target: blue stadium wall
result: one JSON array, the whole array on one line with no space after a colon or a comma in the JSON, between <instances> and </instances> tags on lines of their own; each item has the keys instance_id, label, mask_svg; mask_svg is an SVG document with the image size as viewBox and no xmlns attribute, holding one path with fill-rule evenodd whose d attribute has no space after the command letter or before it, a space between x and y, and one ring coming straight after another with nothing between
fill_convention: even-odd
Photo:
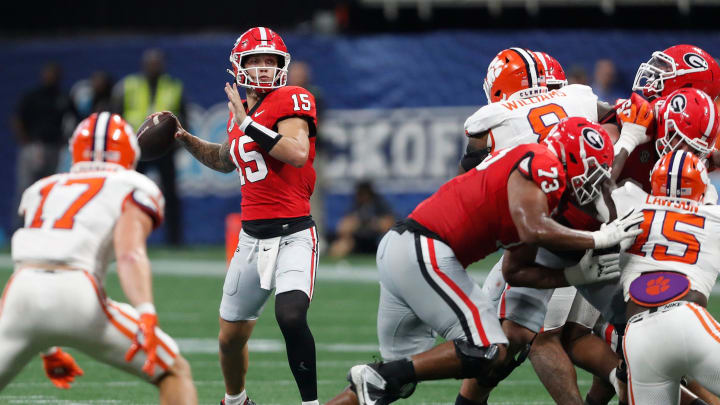
<instances>
[{"instance_id":1,"label":"blue stadium wall","mask_svg":"<svg viewBox=\"0 0 720 405\"><path fill-rule=\"evenodd\" d=\"M359 179L372 179L400 217L404 215L453 174L463 147L462 122L473 110L486 103L481 85L489 62L500 49L515 45L545 51L555 56L567 68L580 65L591 75L596 59L608 58L616 62L622 86L629 91L637 66L648 59L652 51L679 43L695 44L715 55L720 55L720 32L675 32L544 30L540 31L499 31L485 32L449 31L410 35L391 34L351 37L332 37L282 34L295 60L305 61L312 67L315 84L322 89L326 108L319 134L326 148L317 165L321 172L326 230L333 230L340 216L350 208L352 185ZM99 69L109 71L116 79L139 70L141 53L150 46L166 51L168 72L184 81L187 98L192 103L190 128L201 137L219 142L223 139L227 116L222 85L231 78L224 70L229 67L228 54L236 36L214 34L185 36L129 36L92 38L82 37L0 42L0 138L3 146L0 150L0 229L0 242L6 239L13 212L16 147L10 127L10 118L22 93L37 85L43 62L54 60L63 66L65 89ZM225 216L240 207L239 180L236 174L218 174L205 169L183 152L177 155L182 195L185 240L189 243L223 243Z\"/></svg>"}]
</instances>

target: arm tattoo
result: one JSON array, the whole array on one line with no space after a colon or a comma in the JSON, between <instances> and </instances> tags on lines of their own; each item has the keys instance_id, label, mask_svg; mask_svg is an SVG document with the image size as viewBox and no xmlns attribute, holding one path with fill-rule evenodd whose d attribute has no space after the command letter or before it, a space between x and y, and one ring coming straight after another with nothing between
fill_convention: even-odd
<instances>
[{"instance_id":1,"label":"arm tattoo","mask_svg":"<svg viewBox=\"0 0 720 405\"><path fill-rule=\"evenodd\" d=\"M230 147L227 140L221 144L208 142L194 136L187 138L182 144L199 162L208 167L219 172L228 173L236 169L230 155Z\"/></svg>"}]
</instances>

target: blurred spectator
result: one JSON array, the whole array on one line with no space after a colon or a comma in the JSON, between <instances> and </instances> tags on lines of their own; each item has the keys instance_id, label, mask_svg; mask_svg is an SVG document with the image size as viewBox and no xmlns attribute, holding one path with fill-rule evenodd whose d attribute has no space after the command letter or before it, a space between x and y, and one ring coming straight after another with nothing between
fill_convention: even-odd
<instances>
[{"instance_id":1,"label":"blurred spectator","mask_svg":"<svg viewBox=\"0 0 720 405\"><path fill-rule=\"evenodd\" d=\"M568 84L578 84L587 85L589 84L588 80L588 76L586 70L582 66L578 65L574 65L570 67L569 72L567 77L568 79Z\"/></svg>"},{"instance_id":2,"label":"blurred spectator","mask_svg":"<svg viewBox=\"0 0 720 405\"><path fill-rule=\"evenodd\" d=\"M311 68L306 62L300 61L293 61L288 68L288 85L302 87L306 89L315 97L315 101L317 114L317 122L316 157L314 163L316 174L316 182L314 191L311 197L311 214L322 236L326 234L325 221L325 209L324 205L325 195L325 187L324 164L327 160L326 149L322 134L322 128L324 108L324 101L322 89L312 83L312 73ZM321 250L325 247L325 237L321 236L320 244Z\"/></svg>"},{"instance_id":3,"label":"blurred spectator","mask_svg":"<svg viewBox=\"0 0 720 405\"><path fill-rule=\"evenodd\" d=\"M336 237L329 249L329 255L334 258L339 259L350 253L375 253L380 239L394 224L395 218L389 206L384 199L375 192L372 185L369 181L362 181L356 184L353 209L339 221L336 233Z\"/></svg>"},{"instance_id":4,"label":"blurred spectator","mask_svg":"<svg viewBox=\"0 0 720 405\"><path fill-rule=\"evenodd\" d=\"M40 86L31 90L22 97L18 105L16 113L12 120L13 127L18 145L16 189L13 210L17 209L23 191L37 180L55 173L57 171L60 153L69 135L62 129L67 127L64 122L69 120L74 124L76 116L68 93L62 90L60 85L62 73L61 67L57 63L52 62L45 65L42 70ZM21 226L20 217L14 212L14 228Z\"/></svg>"},{"instance_id":5,"label":"blurred spectator","mask_svg":"<svg viewBox=\"0 0 720 405\"><path fill-rule=\"evenodd\" d=\"M186 113L183 86L181 81L165 73L165 57L162 51L155 49L147 49L142 56L142 66L143 72L127 76L116 85L113 91L113 97L114 112L120 113L125 119L136 131L148 115L157 111L171 111L177 116L183 126L187 126L185 121ZM176 171L174 158L177 147L160 159L147 162L139 162L137 170L142 173L146 173L153 168L159 171L161 182L161 187L166 203L165 228L166 242L173 245L182 245L181 209L176 187Z\"/></svg>"},{"instance_id":6,"label":"blurred spectator","mask_svg":"<svg viewBox=\"0 0 720 405\"><path fill-rule=\"evenodd\" d=\"M615 65L613 61L609 59L601 59L596 62L592 87L596 95L598 95L599 99L613 104L618 98L627 97L627 95L619 87L617 81L617 73Z\"/></svg>"},{"instance_id":7,"label":"blurred spectator","mask_svg":"<svg viewBox=\"0 0 720 405\"><path fill-rule=\"evenodd\" d=\"M112 111L113 107L111 98L114 81L108 72L102 71L95 71L89 78L79 81L73 85L70 91L70 96L81 120L96 112L107 111Z\"/></svg>"}]
</instances>

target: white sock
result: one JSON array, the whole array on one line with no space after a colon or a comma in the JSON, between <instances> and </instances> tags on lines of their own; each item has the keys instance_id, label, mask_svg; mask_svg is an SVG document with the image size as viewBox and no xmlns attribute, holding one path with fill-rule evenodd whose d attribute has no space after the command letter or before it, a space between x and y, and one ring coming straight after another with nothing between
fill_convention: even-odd
<instances>
[{"instance_id":1,"label":"white sock","mask_svg":"<svg viewBox=\"0 0 720 405\"><path fill-rule=\"evenodd\" d=\"M609 374L608 379L609 377L609 381L612 385L617 393L619 392L618 383L617 384L616 374L616 370L614 367Z\"/></svg>"},{"instance_id":2,"label":"white sock","mask_svg":"<svg viewBox=\"0 0 720 405\"><path fill-rule=\"evenodd\" d=\"M315 401L304 401L303 400L302 405L320 405L318 400L313 400Z\"/></svg>"},{"instance_id":3,"label":"white sock","mask_svg":"<svg viewBox=\"0 0 720 405\"><path fill-rule=\"evenodd\" d=\"M245 390L243 390L240 394L234 395L225 394L225 405L242 405L245 401L247 399L247 395Z\"/></svg>"}]
</instances>

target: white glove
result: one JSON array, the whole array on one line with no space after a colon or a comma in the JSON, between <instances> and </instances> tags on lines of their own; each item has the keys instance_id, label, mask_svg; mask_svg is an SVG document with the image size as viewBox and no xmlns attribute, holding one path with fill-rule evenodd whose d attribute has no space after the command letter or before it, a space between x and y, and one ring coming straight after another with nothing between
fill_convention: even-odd
<instances>
[{"instance_id":1,"label":"white glove","mask_svg":"<svg viewBox=\"0 0 720 405\"><path fill-rule=\"evenodd\" d=\"M594 248L601 249L614 246L626 239L634 238L642 232L639 228L629 229L639 224L645 220L642 211L635 212L631 208L623 217L619 218L612 222L602 225L600 230L591 233L595 243Z\"/></svg>"},{"instance_id":2,"label":"white glove","mask_svg":"<svg viewBox=\"0 0 720 405\"><path fill-rule=\"evenodd\" d=\"M649 142L653 137L646 135L647 128L641 125L629 122L623 124L620 134L620 137L614 145L614 154L616 157L623 148L627 151L628 155L632 153L635 148L639 145Z\"/></svg>"},{"instance_id":3,"label":"white glove","mask_svg":"<svg viewBox=\"0 0 720 405\"><path fill-rule=\"evenodd\" d=\"M620 276L620 256L619 252L607 253L593 257L594 250L588 249L579 263L564 270L564 276L570 285L581 285L616 279Z\"/></svg>"}]
</instances>

